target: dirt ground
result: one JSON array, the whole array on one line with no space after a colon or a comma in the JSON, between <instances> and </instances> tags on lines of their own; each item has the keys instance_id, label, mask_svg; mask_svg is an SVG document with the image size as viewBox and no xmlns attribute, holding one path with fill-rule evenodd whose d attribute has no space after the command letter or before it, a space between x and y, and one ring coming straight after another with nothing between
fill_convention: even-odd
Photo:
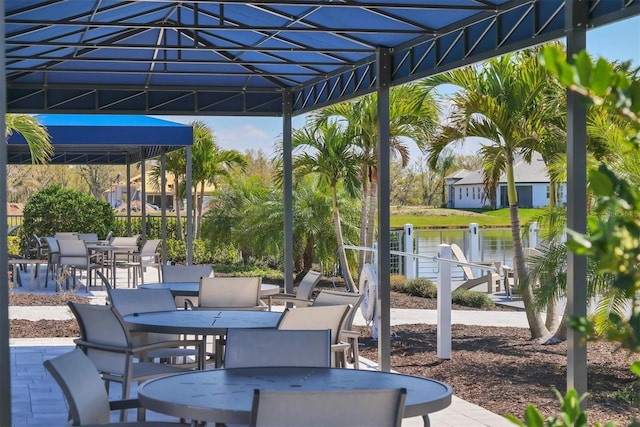
<instances>
[{"instance_id":1,"label":"dirt ground","mask_svg":"<svg viewBox=\"0 0 640 427\"><path fill-rule=\"evenodd\" d=\"M545 346L529 339L529 330L518 328L453 325L452 360L439 360L436 356L436 328L430 325L405 325L392 328L393 333L391 363L393 369L403 373L431 377L451 385L456 396L499 414L511 413L522 418L526 407L530 402L539 407L545 417L556 414L559 406L552 388L565 392L566 386L566 343L553 346ZM614 419L620 427L629 424L634 417L640 417L640 386L629 369L632 360L607 343L589 343L588 348L588 383L591 396L588 407L589 425ZM38 321L12 320L10 324L10 337L78 337L76 321ZM80 301L86 298L65 294L52 296L11 293L9 305L64 305L69 298ZM392 308L435 308L435 301L392 293ZM361 355L377 361L377 343L366 328L361 328ZM635 396L635 404L629 403ZM465 309L457 306L453 309Z\"/></svg>"}]
</instances>

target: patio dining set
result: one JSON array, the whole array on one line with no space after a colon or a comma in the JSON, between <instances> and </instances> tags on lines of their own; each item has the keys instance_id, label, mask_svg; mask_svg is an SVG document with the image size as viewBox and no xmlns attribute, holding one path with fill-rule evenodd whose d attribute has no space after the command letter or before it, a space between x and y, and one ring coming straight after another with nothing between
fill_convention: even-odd
<instances>
[{"instance_id":1,"label":"patio dining set","mask_svg":"<svg viewBox=\"0 0 640 427\"><path fill-rule=\"evenodd\" d=\"M162 241L158 239L150 239L141 244L139 235L120 237L113 237L110 232L103 240L95 233L57 232L52 236L40 237L34 234L32 238L32 247L24 257L13 257L8 261L14 270L20 267L28 268L32 267L30 278L30 288L41 288L40 265L47 264L43 286L48 287L50 278L56 282L56 288L60 290L63 280L68 291L71 280L75 289L78 274L84 271L86 275L86 291L89 292L91 286L99 286L104 289L104 282L98 278L97 272L110 279L112 286L116 286L116 269L127 269L127 287L137 287L138 283L144 283L144 268L153 267L158 268L158 280L160 280L160 272L161 258L158 250ZM14 277L20 278L16 271ZM23 286L20 281L17 286Z\"/></svg>"},{"instance_id":2,"label":"patio dining set","mask_svg":"<svg viewBox=\"0 0 640 427\"><path fill-rule=\"evenodd\" d=\"M147 410L176 418L174 425L316 426L400 426L403 418L421 416L425 425L429 426L429 414L449 406L453 392L448 385L428 378L362 369L358 365L358 334L352 327L354 315L362 300L362 294L323 289L314 293L321 274L310 270L298 285L296 294L283 294L278 285L263 284L260 278L214 276L213 266L162 265L160 269L162 281L133 288L114 288L107 277L99 273L107 289L107 305L68 303L79 325L80 335L75 341L76 349L45 361L45 366L61 387L69 404L69 418L72 425L113 424L114 415L123 421L128 419L128 410L134 409L139 425L159 425L155 422L144 423ZM119 383L122 389L121 401L108 401L110 383ZM137 396L132 398L131 389L137 383Z\"/></svg>"}]
</instances>

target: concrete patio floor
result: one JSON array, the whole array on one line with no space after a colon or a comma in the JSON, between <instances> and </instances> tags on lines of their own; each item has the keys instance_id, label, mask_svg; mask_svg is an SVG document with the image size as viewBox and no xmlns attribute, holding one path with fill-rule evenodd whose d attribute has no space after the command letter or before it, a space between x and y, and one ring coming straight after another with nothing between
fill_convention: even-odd
<instances>
[{"instance_id":1,"label":"concrete patio floor","mask_svg":"<svg viewBox=\"0 0 640 427\"><path fill-rule=\"evenodd\" d=\"M67 417L67 405L63 395L54 379L46 372L42 364L44 360L69 351L73 348L72 338L56 338L34 339L10 339L12 407L12 427L29 426L48 427L65 425ZM431 425L447 427L512 426L505 418L454 396L452 404L447 408L430 415ZM523 312L478 312L465 310L452 313L453 323L527 327L526 319ZM9 318L40 319L73 319L72 315L66 306L60 307L9 307ZM393 325L408 323L421 323L434 324L436 317L434 310L393 310L391 316ZM91 297L96 304L103 304L106 293L92 287L90 292L86 292L82 284L75 290L79 295ZM24 276L24 286L13 291L20 292L52 293L56 290L51 281L48 288L29 289L28 276ZM423 425L421 417L403 419L402 427L415 427ZM176 420L161 414L148 412L146 419L156 421ZM157 282L157 271L150 269L145 273L146 282ZM377 369L376 363L361 358L361 369ZM120 399L120 387L115 383L111 388L111 399ZM364 324L364 320L359 314L355 319L354 324ZM126 283L126 275L118 279L118 283ZM131 411L130 420L134 419L136 411ZM117 421L118 415L114 413L111 421ZM134 385L132 396L136 393Z\"/></svg>"}]
</instances>

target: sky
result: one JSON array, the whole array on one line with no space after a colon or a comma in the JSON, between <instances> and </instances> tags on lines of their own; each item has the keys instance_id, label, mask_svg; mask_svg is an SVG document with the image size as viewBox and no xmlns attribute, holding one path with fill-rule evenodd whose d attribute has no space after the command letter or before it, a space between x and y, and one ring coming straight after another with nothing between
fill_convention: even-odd
<instances>
[{"instance_id":1,"label":"sky","mask_svg":"<svg viewBox=\"0 0 640 427\"><path fill-rule=\"evenodd\" d=\"M164 116L161 118L183 123L189 123L195 120L204 120L214 132L217 144L224 149L235 149L241 152L251 149L257 150L262 149L270 158L274 151L274 145L282 133L282 119L271 117L238 117L176 116ZM592 56L601 56L609 60L632 61L635 66L640 66L640 17L635 17L624 21L587 31L587 49ZM294 116L292 122L293 128L299 128L305 125L306 115ZM412 160L420 157L421 153L414 143L409 142ZM478 146L472 146L467 148L466 154L472 154L476 151Z\"/></svg>"}]
</instances>

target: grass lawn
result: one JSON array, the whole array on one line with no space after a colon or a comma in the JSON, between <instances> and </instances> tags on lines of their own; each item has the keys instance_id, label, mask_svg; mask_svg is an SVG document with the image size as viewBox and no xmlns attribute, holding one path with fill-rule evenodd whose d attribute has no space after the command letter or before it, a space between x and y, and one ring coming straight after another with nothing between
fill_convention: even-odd
<instances>
[{"instance_id":1,"label":"grass lawn","mask_svg":"<svg viewBox=\"0 0 640 427\"><path fill-rule=\"evenodd\" d=\"M409 207L392 208L390 220L392 228L402 227L403 225L408 223L412 224L417 228L467 228L469 223L474 222L478 223L480 227L510 227L509 209L507 208L497 210L477 211L453 209L427 208L415 206ZM542 209L526 209L519 209L520 217L520 221L522 225L526 224L529 220L542 212Z\"/></svg>"}]
</instances>

